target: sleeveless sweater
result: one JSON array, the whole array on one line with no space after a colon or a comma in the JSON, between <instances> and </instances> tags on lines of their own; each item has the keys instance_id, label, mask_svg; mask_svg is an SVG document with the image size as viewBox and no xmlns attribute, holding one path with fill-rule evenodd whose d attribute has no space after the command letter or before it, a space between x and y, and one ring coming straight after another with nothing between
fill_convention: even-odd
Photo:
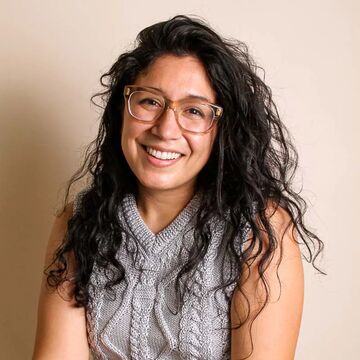
<instances>
[{"instance_id":1,"label":"sleeveless sweater","mask_svg":"<svg viewBox=\"0 0 360 360\"><path fill-rule=\"evenodd\" d=\"M121 283L113 287L116 296L111 298L104 288L107 279L103 270L95 266L91 274L89 290L94 301L86 307L86 322L88 341L93 359L126 360L165 360L186 359L219 360L230 359L231 322L230 317L230 299L236 285L232 284L217 291L214 288L227 282L234 262L226 253L221 241L224 229L224 222L215 219L210 223L211 237L208 249L203 259L186 282L186 286L191 291L185 292L184 301L179 310L174 283L176 276L189 256L189 251L194 240L194 223L196 212L199 206L199 194L195 194L193 198L171 223L156 235L147 227L139 213L134 194L126 194L119 207L119 220L126 231L116 256L125 269L125 277ZM240 249L251 227L246 223L243 231L235 243L235 248L240 253ZM75 200L74 207L78 204L81 192Z\"/></svg>"}]
</instances>

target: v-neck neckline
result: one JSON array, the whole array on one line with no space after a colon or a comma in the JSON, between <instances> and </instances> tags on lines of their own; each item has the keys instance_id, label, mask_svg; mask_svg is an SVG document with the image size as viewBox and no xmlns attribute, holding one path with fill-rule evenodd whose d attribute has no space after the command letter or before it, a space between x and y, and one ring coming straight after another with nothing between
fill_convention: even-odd
<instances>
[{"instance_id":1,"label":"v-neck neckline","mask_svg":"<svg viewBox=\"0 0 360 360\"><path fill-rule=\"evenodd\" d=\"M125 220L129 228L136 238L144 248L147 253L158 253L174 238L179 234L194 216L195 215L200 203L200 194L198 191L187 204L173 220L164 228L156 234L151 231L142 218L138 209L135 195L131 193L126 194L122 202L122 207Z\"/></svg>"}]
</instances>

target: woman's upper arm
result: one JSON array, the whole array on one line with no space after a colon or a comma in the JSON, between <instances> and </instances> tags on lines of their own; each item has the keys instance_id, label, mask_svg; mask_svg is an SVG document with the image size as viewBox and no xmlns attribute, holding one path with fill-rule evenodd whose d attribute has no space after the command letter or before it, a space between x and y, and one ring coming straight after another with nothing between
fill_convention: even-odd
<instances>
[{"instance_id":1,"label":"woman's upper arm","mask_svg":"<svg viewBox=\"0 0 360 360\"><path fill-rule=\"evenodd\" d=\"M51 360L84 359L88 360L89 356L89 351L86 333L86 324L85 311L83 307L78 308L71 306L74 304L74 300L67 301L62 298L70 299L69 295L70 289L67 282L62 285L58 292L52 288L50 290L46 284L46 276L44 275L42 281L38 306L38 319L35 344L33 356L33 360ZM67 222L72 213L72 204L70 204L67 211L59 217L56 217L52 228L48 243L45 260L46 267L50 262L55 250L62 241L67 229Z\"/></svg>"},{"instance_id":2,"label":"woman's upper arm","mask_svg":"<svg viewBox=\"0 0 360 360\"><path fill-rule=\"evenodd\" d=\"M264 274L270 290L270 297L267 304L253 322L251 334L253 342L253 354L246 360L294 360L297 341L300 329L304 296L304 275L300 249L292 234L292 226L290 226L284 235L282 243L282 258L278 270L278 280L276 268L280 258L280 241L269 266ZM245 325L237 330L232 330L231 341L231 360L246 358L252 350L249 332L250 321L265 301L265 291L256 269L257 260L250 266L249 277L243 287L250 304L250 316ZM242 294L236 290L232 299L231 310L231 318L232 326L239 325L239 317L243 321L247 314L248 307ZM281 238L290 217L283 209L279 208L270 220L277 235ZM281 294L280 292L279 279L281 283Z\"/></svg>"}]
</instances>

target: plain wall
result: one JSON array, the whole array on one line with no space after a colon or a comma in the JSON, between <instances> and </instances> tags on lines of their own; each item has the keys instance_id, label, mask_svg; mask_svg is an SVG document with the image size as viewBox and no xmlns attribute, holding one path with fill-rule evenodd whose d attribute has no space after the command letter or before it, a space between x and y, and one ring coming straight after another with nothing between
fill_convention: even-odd
<instances>
[{"instance_id":1,"label":"plain wall","mask_svg":"<svg viewBox=\"0 0 360 360\"><path fill-rule=\"evenodd\" d=\"M272 89L281 117L291 132L299 153L300 165L297 178L303 187L303 195L310 205L307 214L308 225L316 231L325 244L325 251L317 263L329 275L321 276L305 261L305 303L296 360L333 360L358 358L360 313L359 257L360 251L358 231L359 175L359 2L326 0L280 1L234 1L224 0L217 2L185 0L174 3L167 1L0 1L0 217L1 234L0 267L2 281L0 303L0 358L9 360L30 358L34 344L37 304L45 249L55 209L59 205L64 184L79 165L82 149L96 136L99 111L90 104L90 96L99 90L99 77L113 62L120 53L130 47L137 33L146 26L181 13L202 15L221 35L237 38L247 43L254 58L265 70L265 80Z\"/></svg>"}]
</instances>

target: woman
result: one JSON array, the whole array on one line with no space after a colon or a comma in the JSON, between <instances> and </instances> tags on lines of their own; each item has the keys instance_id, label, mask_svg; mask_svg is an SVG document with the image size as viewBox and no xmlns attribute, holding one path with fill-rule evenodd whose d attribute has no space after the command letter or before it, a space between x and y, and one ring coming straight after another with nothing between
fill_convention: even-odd
<instances>
[{"instance_id":1,"label":"woman","mask_svg":"<svg viewBox=\"0 0 360 360\"><path fill-rule=\"evenodd\" d=\"M107 90L100 94L105 104L98 137L89 149L83 166L69 182L63 210L55 221L49 242L46 261L47 266L40 296L38 325L34 359L87 359L90 352L98 359L293 359L302 316L304 282L300 248L301 240L310 252L309 262L315 262L309 245L318 245L317 256L323 244L304 224L305 201L291 188L291 180L297 165L297 154L279 117L269 89L256 74L256 66L243 43L224 40L204 23L194 18L177 16L167 21L155 24L140 32L136 49L121 55L101 81ZM87 174L91 175L89 187L78 194L74 204L67 201L70 185Z\"/></svg>"}]
</instances>

